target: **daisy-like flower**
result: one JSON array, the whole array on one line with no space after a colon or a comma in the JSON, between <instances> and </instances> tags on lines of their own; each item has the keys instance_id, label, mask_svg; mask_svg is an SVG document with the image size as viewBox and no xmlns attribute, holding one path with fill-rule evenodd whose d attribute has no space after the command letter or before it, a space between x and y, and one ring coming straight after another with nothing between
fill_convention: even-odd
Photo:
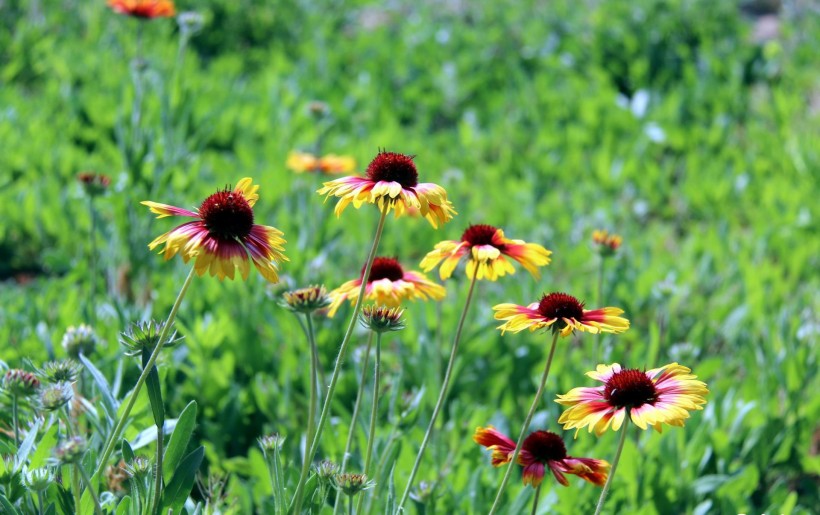
<instances>
[{"instance_id":1,"label":"daisy-like flower","mask_svg":"<svg viewBox=\"0 0 820 515\"><path fill-rule=\"evenodd\" d=\"M624 313L620 308L608 307L592 310L584 309L584 303L570 295L556 292L544 295L540 301L524 306L506 303L494 306L495 319L507 321L497 328L503 331L519 332L525 329L532 331L543 328L549 328L560 333L561 336L566 336L576 330L589 332L595 334L603 332L614 333L621 333L629 329L629 321L617 315Z\"/></svg>"},{"instance_id":2,"label":"daisy-like flower","mask_svg":"<svg viewBox=\"0 0 820 515\"><path fill-rule=\"evenodd\" d=\"M175 15L175 7L173 1L169 0L108 0L108 4L115 12L142 19L150 19L160 17L171 17Z\"/></svg>"},{"instance_id":3,"label":"daisy-like flower","mask_svg":"<svg viewBox=\"0 0 820 515\"><path fill-rule=\"evenodd\" d=\"M324 187L318 190L318 194L339 197L335 212L338 217L351 202L356 209L365 203L377 204L381 210L395 210L395 217L403 216L411 208L416 208L435 228L451 219L455 212L444 188L436 184L418 182L418 173L412 156L381 150L368 166L365 177L350 176L324 183Z\"/></svg>"},{"instance_id":4,"label":"daisy-like flower","mask_svg":"<svg viewBox=\"0 0 820 515\"><path fill-rule=\"evenodd\" d=\"M397 259L386 257L376 257L372 265L365 292L365 300L389 307L398 307L403 300L425 300L429 297L435 300L441 300L446 294L444 287L429 280L424 274L414 271L405 271ZM332 300L328 314L331 318L346 299L355 304L363 280L364 270L363 268L359 278L345 282L330 293Z\"/></svg>"},{"instance_id":5,"label":"daisy-like flower","mask_svg":"<svg viewBox=\"0 0 820 515\"><path fill-rule=\"evenodd\" d=\"M442 280L449 279L462 256L469 255L466 267L467 276L471 279L477 274L477 279L486 279L494 281L508 273L512 274L516 271L506 256L518 262L536 278L541 278L537 267L549 264L551 252L540 245L506 238L502 230L487 224L469 225L462 235L460 240L446 240L438 243L433 251L429 252L421 262L421 268L428 273L441 262L439 274Z\"/></svg>"},{"instance_id":6,"label":"daisy-like flower","mask_svg":"<svg viewBox=\"0 0 820 515\"><path fill-rule=\"evenodd\" d=\"M700 410L707 401L703 396L709 393L705 383L696 379L689 368L674 363L646 371L634 369L624 369L617 363L608 366L598 365L596 371L589 372L585 375L604 383L602 386L574 388L565 395L558 395L556 402L569 407L558 420L566 429L576 429L576 437L579 430L587 426L599 436L610 428L618 432L628 414L633 423L644 430L650 426L662 433L662 424L681 427L689 416L689 411Z\"/></svg>"},{"instance_id":7,"label":"daisy-like flower","mask_svg":"<svg viewBox=\"0 0 820 515\"><path fill-rule=\"evenodd\" d=\"M607 478L610 464L603 460L584 458L574 458L568 455L563 439L554 432L540 430L532 433L525 439L517 459L519 465L524 466L522 482L535 488L542 483L547 467L561 485L568 486L569 482L564 474L573 474L598 486L603 486ZM514 441L491 426L484 428L478 426L473 437L474 441L492 451L491 464L496 467L509 463L512 458L516 445Z\"/></svg>"},{"instance_id":8,"label":"daisy-like flower","mask_svg":"<svg viewBox=\"0 0 820 515\"><path fill-rule=\"evenodd\" d=\"M592 236L593 242L598 248L601 255L610 256L614 254L622 244L622 236L615 234L611 234L604 230L594 230Z\"/></svg>"},{"instance_id":9,"label":"daisy-like flower","mask_svg":"<svg viewBox=\"0 0 820 515\"><path fill-rule=\"evenodd\" d=\"M160 218L171 216L183 216L197 219L185 223L160 236L148 245L152 250L161 244L166 244L160 252L167 261L179 253L185 263L195 257L194 269L200 277L208 272L222 280L226 277L233 279L237 268L243 279L247 279L249 272L249 257L264 278L273 283L278 282L277 264L288 259L284 255L282 232L272 227L254 224L253 206L259 198L257 185L253 185L251 178L243 178L232 191L228 188L216 192L205 199L196 211L148 201L141 202Z\"/></svg>"},{"instance_id":10,"label":"daisy-like flower","mask_svg":"<svg viewBox=\"0 0 820 515\"><path fill-rule=\"evenodd\" d=\"M355 167L355 160L349 156L342 156L331 154L319 157L309 153L301 152L291 152L288 156L286 166L297 173L312 172L318 172L326 174L332 174L349 173L353 171Z\"/></svg>"}]
</instances>

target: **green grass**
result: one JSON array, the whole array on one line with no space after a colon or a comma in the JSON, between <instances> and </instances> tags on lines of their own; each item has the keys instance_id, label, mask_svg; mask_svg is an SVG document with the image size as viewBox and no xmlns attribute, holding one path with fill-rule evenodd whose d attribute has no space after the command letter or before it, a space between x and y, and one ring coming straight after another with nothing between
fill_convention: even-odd
<instances>
[{"instance_id":1,"label":"green grass","mask_svg":"<svg viewBox=\"0 0 820 515\"><path fill-rule=\"evenodd\" d=\"M489 424L516 434L531 401L549 344L546 334L499 335L490 307L501 302L530 303L548 291L567 291L595 306L598 261L591 246L591 230L604 227L623 235L626 244L607 267L606 304L622 307L633 325L625 335L603 337L601 357L591 334L562 341L535 425L558 432L556 394L591 382L582 374L604 361L649 368L676 361L689 367L710 386L709 404L682 428L629 440L606 507L617 513L810 513L819 504L817 337L820 326L818 206L818 18L799 6L781 13L781 38L757 45L751 39L752 23L733 3L677 0L623 3L507 2L282 3L211 0L179 5L200 10L207 21L179 59L177 26L171 19L143 23L147 77L141 133L130 124L135 93L130 75L138 22L111 13L102 2L48 2L40 14L26 2L0 5L0 325L1 359L13 367L64 354L59 342L67 327L91 320L107 343L93 358L110 382L121 372L123 394L138 377L137 362L123 362L116 335L131 321L165 317L187 272L180 260L164 263L146 245L174 222L152 219L141 199L192 207L216 189L251 175L261 186L256 221L284 230L290 262L282 267L283 285L268 286L256 273L245 283L196 278L178 316L177 328L185 342L160 360L166 411L175 418L192 399L199 403L195 440L206 447L205 471L230 475L225 491L239 513L264 512L272 506L270 482L256 437L274 430L288 436L283 450L293 489L301 461L299 441L306 421L309 351L295 318L276 305L274 296L285 288L324 282L330 289L358 274L377 220L375 209L347 210L339 220L317 194L321 176L292 174L284 165L289 150L312 149L321 134L323 151L354 155L362 170L380 147L415 155L421 178L444 186L460 215L437 232L420 219L389 219L380 250L414 267L438 240L457 239L469 223L497 224L511 237L541 243L555 253L539 282L523 271L494 283L481 282L467 325L451 393L419 477L435 483L435 510L440 513L486 513L502 475L471 437L476 426ZM408 304L408 329L385 337L383 418L375 455L386 462L379 489L386 494L391 470L400 496L431 412L468 282L459 268L442 304ZM360 356L353 352L345 368L319 457L340 460L358 382ZM101 296L89 299L89 209L75 176L84 169L109 174L114 186L97 201ZM599 489L575 480L565 489L548 480L542 494L542 513L591 512ZM349 310L317 322L321 364L329 376ZM619 435L578 435L566 434L570 454L611 460ZM146 397L125 436L131 439L153 423ZM506 505L527 507L531 493L514 476ZM333 117L317 123L307 108L314 99L328 103ZM359 464L369 412L365 407L352 465ZM419 392L421 401L404 415L407 399ZM355 348L364 347L365 333L356 333Z\"/></svg>"}]
</instances>

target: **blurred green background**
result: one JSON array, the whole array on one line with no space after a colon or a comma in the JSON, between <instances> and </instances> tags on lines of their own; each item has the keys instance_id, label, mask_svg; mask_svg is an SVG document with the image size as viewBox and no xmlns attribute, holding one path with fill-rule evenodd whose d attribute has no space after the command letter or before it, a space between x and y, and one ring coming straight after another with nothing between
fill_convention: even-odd
<instances>
[{"instance_id":1,"label":"blurred green background","mask_svg":"<svg viewBox=\"0 0 820 515\"><path fill-rule=\"evenodd\" d=\"M282 229L288 242L282 285L268 286L256 273L245 283L196 278L177 318L185 343L162 360L161 372L168 412L175 416L192 399L200 405L196 437L206 448L206 471L227 477L223 513L266 513L271 490L256 437L275 430L288 436L284 449L294 479L301 461L300 440L306 417L309 352L297 321L274 302L282 289L321 282L332 288L358 275L377 219L375 209L347 210L339 220L314 192L328 176L292 173L284 164L292 149L352 155L363 169L380 147L415 155L421 180L444 185L460 215L437 231L420 219L390 219L379 251L413 267L441 239L457 239L469 222L502 226L509 237L541 243L555 254L538 282L524 272L479 286L441 426L418 476L436 486L427 498L417 497L410 512L486 513L502 475L471 437L477 425L492 424L509 434L517 433L535 390L548 343L546 334L499 335L490 306L501 302L530 303L544 292L565 291L595 305L598 262L590 232L599 227L622 234L625 244L606 267L605 304L624 308L633 328L622 336L563 339L535 427L559 431L554 395L592 382L582 374L603 362L650 368L677 361L689 367L710 386L709 404L682 428L631 438L606 507L621 513L810 513L820 505L820 405L817 357L820 247L817 228L820 160L820 9L813 1L745 2L694 0L639 0L634 2L401 0L386 2L215 0L178 2L177 9L202 14L202 30L185 38L175 18L140 22L114 13L98 0L4 0L0 6L0 358L13 367L65 355L59 343L67 327L89 321L107 343L94 354L95 363L125 392L138 376L137 363L123 362L116 335L131 321L165 317L187 272L180 260L165 262L148 251L147 242L174 226L174 220L153 220L141 199L195 208L209 194L248 175L261 185L256 221ZM408 330L390 335L385 345L383 424L376 445L381 493L403 489L436 396L467 285L459 268L441 305L408 305ZM319 457L340 460L357 386L361 352L352 352ZM591 512L599 490L576 479L568 489L547 480L541 513ZM108 174L113 185L94 201L98 295L91 296L91 209L75 176L84 170ZM612 459L618 435L566 434L570 455ZM322 364L329 375L349 310L318 323ZM507 493L510 514L528 504L532 491L515 480ZM126 436L153 425L146 403ZM365 407L352 464L358 466L368 413ZM330 114L319 120L309 109L313 101L325 102ZM135 58L140 30L142 59Z\"/></svg>"}]
</instances>

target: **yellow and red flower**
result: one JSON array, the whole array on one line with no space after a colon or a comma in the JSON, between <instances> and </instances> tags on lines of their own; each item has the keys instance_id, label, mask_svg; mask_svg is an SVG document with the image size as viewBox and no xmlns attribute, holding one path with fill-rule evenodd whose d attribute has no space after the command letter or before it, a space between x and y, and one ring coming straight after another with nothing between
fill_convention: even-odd
<instances>
[{"instance_id":1,"label":"yellow and red flower","mask_svg":"<svg viewBox=\"0 0 820 515\"><path fill-rule=\"evenodd\" d=\"M342 156L331 154L319 157L309 153L301 152L291 152L288 156L286 166L297 173L312 172L318 172L326 174L333 174L348 173L352 172L355 167L355 160L349 156Z\"/></svg>"},{"instance_id":2,"label":"yellow and red flower","mask_svg":"<svg viewBox=\"0 0 820 515\"><path fill-rule=\"evenodd\" d=\"M691 410L703 410L702 405L708 401L703 397L709 393L707 385L692 374L690 369L675 363L651 370L624 369L617 363L608 366L598 365L596 371L589 372L585 375L604 383L602 386L574 388L565 395L558 395L556 402L569 407L558 420L566 429L576 429L576 437L579 430L587 426L599 436L610 428L618 432L628 415L632 423L645 430L650 426L662 433L662 423L682 427Z\"/></svg>"},{"instance_id":3,"label":"yellow and red flower","mask_svg":"<svg viewBox=\"0 0 820 515\"><path fill-rule=\"evenodd\" d=\"M524 467L522 479L525 485L537 487L542 483L547 467L562 486L569 486L569 482L564 474L573 474L598 486L603 486L608 476L610 464L603 460L584 458L574 458L568 455L563 439L554 432L540 430L532 433L524 440L517 460L519 465ZM485 428L478 427L473 437L474 441L492 451L491 465L497 467L510 462L517 444L507 436L489 426Z\"/></svg>"},{"instance_id":4,"label":"yellow and red flower","mask_svg":"<svg viewBox=\"0 0 820 515\"><path fill-rule=\"evenodd\" d=\"M169 0L108 0L108 4L115 12L143 19L148 19L160 17L171 17L175 15L175 7L173 1Z\"/></svg>"},{"instance_id":5,"label":"yellow and red flower","mask_svg":"<svg viewBox=\"0 0 820 515\"><path fill-rule=\"evenodd\" d=\"M322 195L340 197L334 211L338 217L350 203L357 209L365 203L376 204L380 209L388 212L393 208L396 217L405 215L409 209L415 208L429 221L434 228L450 220L455 212L444 188L436 184L418 182L418 173L412 156L392 152L380 151L368 166L365 177L349 176L325 183L318 193Z\"/></svg>"},{"instance_id":6,"label":"yellow and red flower","mask_svg":"<svg viewBox=\"0 0 820 515\"><path fill-rule=\"evenodd\" d=\"M151 250L162 244L166 244L160 252L167 261L179 252L185 263L195 257L194 269L200 277L208 272L222 280L226 277L233 279L237 268L243 279L247 279L249 272L249 257L264 278L271 282L278 282L277 264L287 260L284 252L282 232L273 227L254 224L253 206L259 198L257 185L252 185L252 178L243 178L233 190L227 189L218 191L205 199L196 211L148 201L141 202L160 218L171 216L180 216L196 218L196 220L185 223L160 236L148 245Z\"/></svg>"},{"instance_id":7,"label":"yellow and red flower","mask_svg":"<svg viewBox=\"0 0 820 515\"><path fill-rule=\"evenodd\" d=\"M435 249L426 255L420 265L425 272L429 272L441 262L440 275L442 280L448 279L463 256L469 255L466 267L467 278L487 279L493 281L508 273L512 274L516 271L506 256L518 262L536 278L541 278L537 267L549 264L551 252L540 245L506 238L502 230L487 224L469 225L459 241L446 240L436 244Z\"/></svg>"},{"instance_id":8,"label":"yellow and red flower","mask_svg":"<svg viewBox=\"0 0 820 515\"><path fill-rule=\"evenodd\" d=\"M584 303L569 294L557 293L544 294L540 301L524 306L507 303L494 306L495 319L507 321L497 328L503 333L507 331L519 332L525 329L533 331L543 328L549 328L563 336L567 336L575 330L589 332L595 334L603 332L612 333L621 333L629 329L629 321L617 315L624 313L620 308L608 307L592 310L584 309Z\"/></svg>"},{"instance_id":9,"label":"yellow and red flower","mask_svg":"<svg viewBox=\"0 0 820 515\"><path fill-rule=\"evenodd\" d=\"M611 234L604 230L594 230L592 236L593 242L599 249L599 251L602 255L609 256L614 254L622 244L622 236L615 234Z\"/></svg>"},{"instance_id":10,"label":"yellow and red flower","mask_svg":"<svg viewBox=\"0 0 820 515\"><path fill-rule=\"evenodd\" d=\"M379 305L390 307L396 307L406 300L425 300L429 298L436 300L444 298L446 292L443 286L429 280L424 274L414 271L405 271L397 259L386 257L375 257L367 282L365 293L365 299ZM352 304L357 300L364 273L363 268L359 278L345 282L338 288L330 292L332 301L329 307L328 315L332 317L344 301L349 300Z\"/></svg>"}]
</instances>

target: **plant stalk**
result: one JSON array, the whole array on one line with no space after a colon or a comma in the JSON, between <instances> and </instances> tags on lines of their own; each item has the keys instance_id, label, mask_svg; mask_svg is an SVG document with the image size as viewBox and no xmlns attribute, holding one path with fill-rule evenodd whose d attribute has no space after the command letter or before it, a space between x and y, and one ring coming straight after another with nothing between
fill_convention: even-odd
<instances>
[{"instance_id":1,"label":"plant stalk","mask_svg":"<svg viewBox=\"0 0 820 515\"><path fill-rule=\"evenodd\" d=\"M380 390L379 385L381 358L381 342L382 332L376 334L376 349L374 369L374 381L372 405L367 447L364 466L364 474L368 477L372 476L370 468L372 454L376 433L376 423L378 416L378 407ZM359 496L357 503L357 512L361 513L365 496L363 492Z\"/></svg>"},{"instance_id":2,"label":"plant stalk","mask_svg":"<svg viewBox=\"0 0 820 515\"><path fill-rule=\"evenodd\" d=\"M601 512L617 468L627 435L630 420L629 416L629 412L627 409L627 415L613 462L612 461L610 472L604 485L596 507L595 515L600 515Z\"/></svg>"}]
</instances>

